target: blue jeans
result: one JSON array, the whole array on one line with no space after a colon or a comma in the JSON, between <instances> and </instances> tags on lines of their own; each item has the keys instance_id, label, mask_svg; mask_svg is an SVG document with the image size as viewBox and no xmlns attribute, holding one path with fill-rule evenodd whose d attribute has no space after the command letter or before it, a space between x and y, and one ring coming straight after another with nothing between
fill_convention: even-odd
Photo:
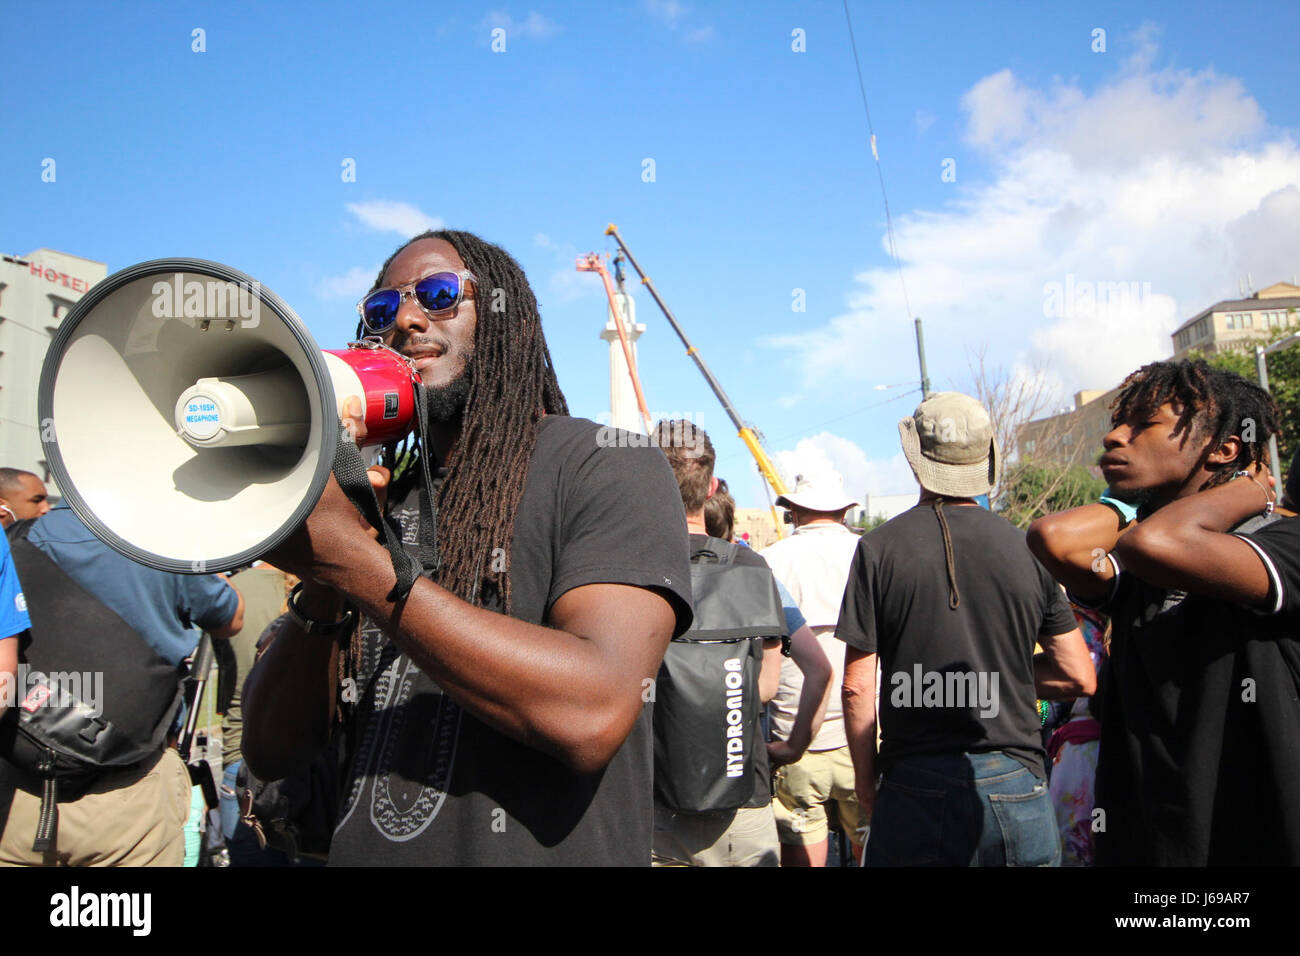
<instances>
[{"instance_id":1,"label":"blue jeans","mask_svg":"<svg viewBox=\"0 0 1300 956\"><path fill-rule=\"evenodd\" d=\"M224 767L222 785L219 794L219 802L220 814L223 836L226 841L230 841L234 835L241 819L236 792L236 782L238 773L243 764L241 759Z\"/></svg>"},{"instance_id":2,"label":"blue jeans","mask_svg":"<svg viewBox=\"0 0 1300 956\"><path fill-rule=\"evenodd\" d=\"M866 852L865 866L1059 866L1061 854L1059 832L1047 785L1016 759L996 751L981 754L961 753L915 755L898 760L885 773L879 787Z\"/></svg>"}]
</instances>

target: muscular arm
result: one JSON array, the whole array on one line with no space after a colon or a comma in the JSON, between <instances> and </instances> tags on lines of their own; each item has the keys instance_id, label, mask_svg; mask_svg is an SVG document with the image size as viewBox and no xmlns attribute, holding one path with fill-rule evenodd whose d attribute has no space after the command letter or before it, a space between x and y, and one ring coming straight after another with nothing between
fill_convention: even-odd
<instances>
[{"instance_id":1,"label":"muscular arm","mask_svg":"<svg viewBox=\"0 0 1300 956\"><path fill-rule=\"evenodd\" d=\"M1081 630L1077 628L1064 634L1038 636L1038 642L1044 651L1033 656L1035 686L1038 697L1044 700L1071 699L1092 695L1096 689L1096 673Z\"/></svg>"},{"instance_id":2,"label":"muscular arm","mask_svg":"<svg viewBox=\"0 0 1300 956\"><path fill-rule=\"evenodd\" d=\"M227 578L225 584L234 591L238 598L238 603L234 614L230 620L223 625L215 628L208 629L209 635L215 639L224 639L239 633L242 629L245 609L245 602L242 594Z\"/></svg>"},{"instance_id":3,"label":"muscular arm","mask_svg":"<svg viewBox=\"0 0 1300 956\"><path fill-rule=\"evenodd\" d=\"M261 640L259 655L244 684L241 701L244 730L240 748L246 762L255 775L265 781L283 778L311 761L327 743L334 719L337 695L338 643L332 639L305 634L286 614L271 624ZM306 585L299 601L301 609L316 620L331 621L342 615L343 601L336 593L315 585Z\"/></svg>"},{"instance_id":4,"label":"muscular arm","mask_svg":"<svg viewBox=\"0 0 1300 956\"><path fill-rule=\"evenodd\" d=\"M847 648L842 687L842 704L848 745L855 772L855 790L866 820L870 821L874 805L876 786L875 782L876 728L877 721L875 704L877 660L877 654L867 654L851 646Z\"/></svg>"},{"instance_id":5,"label":"muscular arm","mask_svg":"<svg viewBox=\"0 0 1300 956\"><path fill-rule=\"evenodd\" d=\"M1270 581L1265 564L1249 543L1225 531L1264 509L1266 498L1261 486L1249 478L1238 478L1220 486L1173 501L1151 515L1121 540L1115 549L1123 567L1151 585L1175 589L1263 609L1269 599Z\"/></svg>"},{"instance_id":6,"label":"muscular arm","mask_svg":"<svg viewBox=\"0 0 1300 956\"><path fill-rule=\"evenodd\" d=\"M774 749L781 762L792 762L799 759L810 744L821 726L827 706L832 672L831 664L812 630L806 624L791 636L791 659L803 674L803 685L795 717L787 741L774 743L769 749L770 754Z\"/></svg>"},{"instance_id":7,"label":"muscular arm","mask_svg":"<svg viewBox=\"0 0 1300 956\"><path fill-rule=\"evenodd\" d=\"M1116 511L1104 504L1090 504L1041 518L1031 524L1027 533L1027 542L1032 552L1054 578L1075 595L1087 601L1100 600L1108 595L1114 574L1113 566L1104 556L1115 548L1117 542L1126 532Z\"/></svg>"},{"instance_id":8,"label":"muscular arm","mask_svg":"<svg viewBox=\"0 0 1300 956\"><path fill-rule=\"evenodd\" d=\"M764 706L775 697L779 689L780 673L782 663L781 644L780 640L771 639L763 641L763 654L758 684L760 701Z\"/></svg>"},{"instance_id":9,"label":"muscular arm","mask_svg":"<svg viewBox=\"0 0 1300 956\"><path fill-rule=\"evenodd\" d=\"M406 602L396 605L385 598L396 580L388 553L371 536L358 513L331 478L322 501L294 542L276 554L272 563L347 595L360 612L374 620L447 694L486 723L510 737L556 757L578 773L602 770L627 737L642 709L643 679L654 678L676 622L669 600L649 589L619 584L589 584L569 590L553 604L547 628L467 604L427 579L418 579ZM293 707L282 681L293 680L286 668L300 642L294 641L286 653L273 656L269 650L250 677L245 704L246 736L276 730L277 707L283 702ZM314 727L329 710L318 703L329 694L327 653L317 648L305 654L317 677L300 685L315 702L299 727Z\"/></svg>"}]
</instances>

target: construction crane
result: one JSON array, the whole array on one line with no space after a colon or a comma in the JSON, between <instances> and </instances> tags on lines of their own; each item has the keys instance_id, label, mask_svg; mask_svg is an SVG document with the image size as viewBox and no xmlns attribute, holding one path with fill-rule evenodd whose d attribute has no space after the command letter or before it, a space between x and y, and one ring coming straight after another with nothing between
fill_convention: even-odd
<instances>
[{"instance_id":1,"label":"construction crane","mask_svg":"<svg viewBox=\"0 0 1300 956\"><path fill-rule=\"evenodd\" d=\"M742 419L720 384L704 361L697 348L690 342L682 328L630 251L619 233L616 225L611 223L605 231L606 235L612 236L669 322L701 373L728 415L742 440L756 461L760 473L774 491L777 497L786 494L787 489L779 473L762 445L761 436L752 426ZM783 524L774 505L770 507L778 535L783 534Z\"/></svg>"},{"instance_id":2,"label":"construction crane","mask_svg":"<svg viewBox=\"0 0 1300 956\"><path fill-rule=\"evenodd\" d=\"M601 257L593 252L576 257L576 267L577 271L592 271L598 273L603 281L609 302L612 317L629 371L639 410L645 425L647 434L653 433L654 427L642 389L637 368L627 333L624 327L623 316L615 295L615 291L608 271Z\"/></svg>"}]
</instances>

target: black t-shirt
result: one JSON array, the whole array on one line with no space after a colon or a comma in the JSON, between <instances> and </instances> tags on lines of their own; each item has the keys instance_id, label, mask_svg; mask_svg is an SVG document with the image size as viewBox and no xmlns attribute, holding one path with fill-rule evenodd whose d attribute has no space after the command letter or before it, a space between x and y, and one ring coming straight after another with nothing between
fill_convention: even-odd
<instances>
[{"instance_id":1,"label":"black t-shirt","mask_svg":"<svg viewBox=\"0 0 1300 956\"><path fill-rule=\"evenodd\" d=\"M754 793L750 800L744 804L744 808L756 808L770 804L772 797L771 773L766 748L759 730L756 726L752 732L752 739L759 742L754 762ZM748 547L738 546L735 551L734 562L739 565L769 568L765 559ZM704 548L710 536L693 533L690 536L690 545L692 553Z\"/></svg>"},{"instance_id":2,"label":"black t-shirt","mask_svg":"<svg viewBox=\"0 0 1300 956\"><path fill-rule=\"evenodd\" d=\"M881 769L900 757L922 753L1004 751L1045 779L1032 659L1037 636L1066 634L1077 626L1063 593L1029 551L1023 533L1001 517L977 506L945 506L942 510L950 528L959 605L952 609L942 530L932 505L924 504L911 509L862 537L855 555L835 635L862 652L879 654L882 670L880 686Z\"/></svg>"},{"instance_id":3,"label":"black t-shirt","mask_svg":"<svg viewBox=\"0 0 1300 956\"><path fill-rule=\"evenodd\" d=\"M1102 865L1179 865L1300 864L1300 519L1284 518L1240 536L1254 547L1269 573L1271 590L1266 614L1221 600L1151 586L1123 570L1104 609L1111 613L1113 635L1100 695L1102 729L1095 805L1105 812L1105 829L1097 831L1097 862Z\"/></svg>"},{"instance_id":4,"label":"black t-shirt","mask_svg":"<svg viewBox=\"0 0 1300 956\"><path fill-rule=\"evenodd\" d=\"M330 856L331 865L648 865L651 851L653 755L650 708L646 707L627 740L601 774L579 776L551 757L504 736L455 704L384 635L366 622L365 693L359 703L354 757ZM567 590L593 583L621 583L654 589L671 601L677 618L674 635L687 630L691 620L687 536L679 492L666 458L656 447L617 447L599 439L600 427L585 420L550 415L542 420L516 520L509 563L514 618L545 625L552 605ZM408 545L417 540L418 500L413 494L397 513Z\"/></svg>"}]
</instances>

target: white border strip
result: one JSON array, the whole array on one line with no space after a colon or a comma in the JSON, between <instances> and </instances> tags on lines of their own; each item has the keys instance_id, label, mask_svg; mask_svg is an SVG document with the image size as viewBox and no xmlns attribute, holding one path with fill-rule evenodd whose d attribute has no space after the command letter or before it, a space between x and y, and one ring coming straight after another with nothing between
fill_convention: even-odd
<instances>
[{"instance_id":1,"label":"white border strip","mask_svg":"<svg viewBox=\"0 0 1300 956\"><path fill-rule=\"evenodd\" d=\"M1283 606L1284 596L1282 580L1273 562L1263 549L1258 546L1254 541L1242 534L1235 534L1234 536L1247 543L1259 556L1263 562L1269 575L1276 598L1275 604L1271 610L1266 613L1277 614Z\"/></svg>"}]
</instances>

